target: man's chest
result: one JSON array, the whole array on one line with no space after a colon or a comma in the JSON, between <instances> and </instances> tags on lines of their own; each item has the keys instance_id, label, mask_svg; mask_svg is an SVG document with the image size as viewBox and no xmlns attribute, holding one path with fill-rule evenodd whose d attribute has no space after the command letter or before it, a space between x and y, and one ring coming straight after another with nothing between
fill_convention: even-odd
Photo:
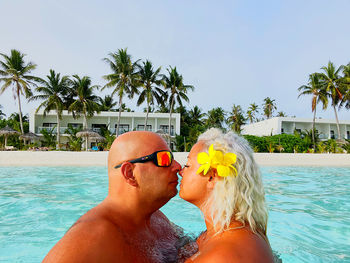
<instances>
[{"instance_id":1,"label":"man's chest","mask_svg":"<svg viewBox=\"0 0 350 263\"><path fill-rule=\"evenodd\" d=\"M147 231L141 231L134 236L128 238L130 246L134 247L135 251L135 255L138 259L141 256L145 260L139 262L176 262L177 256L177 246L176 248L177 239L173 232L165 230L159 232L159 229L152 229Z\"/></svg>"}]
</instances>

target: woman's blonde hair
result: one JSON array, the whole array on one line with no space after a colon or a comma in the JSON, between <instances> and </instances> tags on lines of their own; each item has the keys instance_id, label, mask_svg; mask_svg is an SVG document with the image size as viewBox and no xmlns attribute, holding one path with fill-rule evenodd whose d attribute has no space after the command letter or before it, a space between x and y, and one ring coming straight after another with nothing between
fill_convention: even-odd
<instances>
[{"instance_id":1,"label":"woman's blonde hair","mask_svg":"<svg viewBox=\"0 0 350 263\"><path fill-rule=\"evenodd\" d=\"M233 132L224 133L220 130L215 128L211 128L199 136L198 141L204 142L206 146L214 145L214 149L225 153L229 152L237 154L237 161L234 166L237 168L237 176L222 177L216 184L208 199L204 205L206 209L209 209L214 225L218 233L228 229L233 219L249 225L251 229L254 233L258 233L266 235L267 220L268 216L265 201L265 193L261 177L259 168L253 157L253 152L247 141Z\"/></svg>"}]
</instances>

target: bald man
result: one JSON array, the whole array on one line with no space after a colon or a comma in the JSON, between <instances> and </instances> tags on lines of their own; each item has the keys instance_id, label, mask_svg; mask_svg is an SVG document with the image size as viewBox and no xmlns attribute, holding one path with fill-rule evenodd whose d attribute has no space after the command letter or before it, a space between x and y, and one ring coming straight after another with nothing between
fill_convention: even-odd
<instances>
[{"instance_id":1,"label":"bald man","mask_svg":"<svg viewBox=\"0 0 350 263\"><path fill-rule=\"evenodd\" d=\"M168 262L176 262L177 246L179 237L174 227L159 209L177 194L177 187L178 181L177 172L182 168L177 161L170 159L167 164L166 156L162 156L157 161L148 156L157 151L171 151L165 141L155 133L143 131L136 131L123 134L115 140L109 152L108 161L108 168L109 184L108 195L105 200L82 216L68 231L59 242L55 245L42 262ZM159 165L166 165L166 167L159 167ZM169 156L173 155L169 152Z\"/></svg>"}]
</instances>

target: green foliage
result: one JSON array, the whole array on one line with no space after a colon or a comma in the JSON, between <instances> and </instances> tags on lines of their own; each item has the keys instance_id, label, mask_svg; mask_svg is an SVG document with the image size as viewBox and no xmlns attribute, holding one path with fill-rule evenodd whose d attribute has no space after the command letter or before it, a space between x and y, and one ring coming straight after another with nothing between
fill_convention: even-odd
<instances>
[{"instance_id":1,"label":"green foliage","mask_svg":"<svg viewBox=\"0 0 350 263\"><path fill-rule=\"evenodd\" d=\"M341 148L339 144L338 144L336 140L332 139L328 140L324 142L325 143L327 152L332 153L342 153L343 151L342 146Z\"/></svg>"},{"instance_id":2,"label":"green foliage","mask_svg":"<svg viewBox=\"0 0 350 263\"><path fill-rule=\"evenodd\" d=\"M264 100L264 103L263 108L264 114L266 117L268 119L272 117L273 111L277 109L276 105L275 104L275 100L268 97L267 96Z\"/></svg>"},{"instance_id":3,"label":"green foliage","mask_svg":"<svg viewBox=\"0 0 350 263\"><path fill-rule=\"evenodd\" d=\"M214 128L224 129L224 123L226 114L223 108L219 107L217 107L208 111L206 120L205 121L205 125L207 129L215 127Z\"/></svg>"},{"instance_id":4,"label":"green foliage","mask_svg":"<svg viewBox=\"0 0 350 263\"><path fill-rule=\"evenodd\" d=\"M345 142L341 147L349 154L350 154L350 140L346 140L346 144Z\"/></svg>"},{"instance_id":5,"label":"green foliage","mask_svg":"<svg viewBox=\"0 0 350 263\"><path fill-rule=\"evenodd\" d=\"M243 114L243 113L242 109L240 105L233 105L232 110L233 111L229 112L229 115L226 121L229 126L230 126L232 130L239 134L241 133L241 126L245 124L247 119Z\"/></svg>"},{"instance_id":6,"label":"green foliage","mask_svg":"<svg viewBox=\"0 0 350 263\"><path fill-rule=\"evenodd\" d=\"M67 148L72 151L81 151L82 141L83 143L83 138L79 137L79 139L76 135L77 132L81 131L82 127L74 128L72 125L68 124L68 128L65 131L66 134L69 134L68 141L69 139L68 143Z\"/></svg>"},{"instance_id":7,"label":"green foliage","mask_svg":"<svg viewBox=\"0 0 350 263\"><path fill-rule=\"evenodd\" d=\"M54 127L50 129L42 129L41 132L42 136L43 134L42 145L43 146L51 148L55 148L56 144L56 134L55 136L54 131L55 127Z\"/></svg>"},{"instance_id":8,"label":"green foliage","mask_svg":"<svg viewBox=\"0 0 350 263\"><path fill-rule=\"evenodd\" d=\"M36 82L41 82L43 81L39 78L28 74L35 69L36 65L32 62L26 63L24 60L25 55L18 50L12 49L10 55L0 53L0 55L3 59L0 63L0 83L3 83L0 89L0 96L7 88L11 87L13 90L14 99L18 98L19 111L20 117L22 117L20 97L21 95L25 95L26 98L32 96L31 86L36 85ZM20 125L21 133L24 134L23 122L20 118Z\"/></svg>"},{"instance_id":9,"label":"green foliage","mask_svg":"<svg viewBox=\"0 0 350 263\"><path fill-rule=\"evenodd\" d=\"M1 104L0 106L0 121L1 119L2 121L3 117L6 117L5 113L3 113L3 111L1 109L3 108Z\"/></svg>"},{"instance_id":10,"label":"green foliage","mask_svg":"<svg viewBox=\"0 0 350 263\"><path fill-rule=\"evenodd\" d=\"M255 152L273 152L276 150L280 152L293 153L296 149L296 151L301 152L307 150L308 146L303 139L295 135L281 134L282 135L266 136L261 137L250 135L245 135L243 136L249 143Z\"/></svg>"},{"instance_id":11,"label":"green foliage","mask_svg":"<svg viewBox=\"0 0 350 263\"><path fill-rule=\"evenodd\" d=\"M106 140L102 142L98 143L98 147L99 146L105 149L109 150L112 144L116 138L116 136L109 131L110 130L102 127L101 130L101 134Z\"/></svg>"},{"instance_id":12,"label":"green foliage","mask_svg":"<svg viewBox=\"0 0 350 263\"><path fill-rule=\"evenodd\" d=\"M180 106L174 111L181 114L180 125L180 135L175 136L175 144L178 151L189 151L196 142L199 135L204 132L206 128L203 124L203 119L204 115L198 107L194 107L193 109L189 111L184 106Z\"/></svg>"}]
</instances>

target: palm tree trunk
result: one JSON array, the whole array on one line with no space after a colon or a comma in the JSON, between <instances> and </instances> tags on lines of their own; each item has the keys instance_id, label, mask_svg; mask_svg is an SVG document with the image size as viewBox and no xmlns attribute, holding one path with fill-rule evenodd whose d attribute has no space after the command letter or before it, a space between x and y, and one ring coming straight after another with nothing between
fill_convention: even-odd
<instances>
[{"instance_id":1,"label":"palm tree trunk","mask_svg":"<svg viewBox=\"0 0 350 263\"><path fill-rule=\"evenodd\" d=\"M169 128L168 135L169 135L168 142L170 148L171 145L171 123L172 111L174 102L175 96L173 96L170 107L169 123Z\"/></svg>"},{"instance_id":2,"label":"palm tree trunk","mask_svg":"<svg viewBox=\"0 0 350 263\"><path fill-rule=\"evenodd\" d=\"M87 129L88 128L87 123L86 111L84 107L84 122L83 127L84 125L83 129ZM88 135L85 140L85 151L88 151Z\"/></svg>"},{"instance_id":3,"label":"palm tree trunk","mask_svg":"<svg viewBox=\"0 0 350 263\"><path fill-rule=\"evenodd\" d=\"M337 127L338 135L338 139L341 139L340 129L339 126L339 122L337 113L335 105L333 105L334 110L335 114Z\"/></svg>"},{"instance_id":4,"label":"palm tree trunk","mask_svg":"<svg viewBox=\"0 0 350 263\"><path fill-rule=\"evenodd\" d=\"M122 97L120 97L119 100L119 109L118 120L116 130L116 137L118 137L119 133L120 120L121 116L122 102Z\"/></svg>"},{"instance_id":5,"label":"palm tree trunk","mask_svg":"<svg viewBox=\"0 0 350 263\"><path fill-rule=\"evenodd\" d=\"M19 111L19 115L20 123L21 133L24 134L23 124L22 117L21 105L20 96L20 87L18 82L16 82L17 84L17 93L18 101Z\"/></svg>"},{"instance_id":6,"label":"palm tree trunk","mask_svg":"<svg viewBox=\"0 0 350 263\"><path fill-rule=\"evenodd\" d=\"M314 148L314 152L316 152L316 147L315 138L314 129L315 131L315 126L316 110L316 106L315 106L313 119L312 132L312 137Z\"/></svg>"},{"instance_id":7,"label":"palm tree trunk","mask_svg":"<svg viewBox=\"0 0 350 263\"><path fill-rule=\"evenodd\" d=\"M60 147L60 120L58 111L58 107L56 108L57 116L57 136L56 140L57 138L57 142L56 149L58 149L59 151Z\"/></svg>"},{"instance_id":8,"label":"palm tree trunk","mask_svg":"<svg viewBox=\"0 0 350 263\"><path fill-rule=\"evenodd\" d=\"M7 135L4 135L5 139L5 149L7 146Z\"/></svg>"},{"instance_id":9,"label":"palm tree trunk","mask_svg":"<svg viewBox=\"0 0 350 263\"><path fill-rule=\"evenodd\" d=\"M84 112L84 118L83 123L84 121L83 125L83 129L87 129L88 128L87 121L86 112Z\"/></svg>"},{"instance_id":10,"label":"palm tree trunk","mask_svg":"<svg viewBox=\"0 0 350 263\"><path fill-rule=\"evenodd\" d=\"M147 124L149 111L149 103L147 100L147 111L145 121L144 129L146 132L147 128Z\"/></svg>"}]
</instances>

